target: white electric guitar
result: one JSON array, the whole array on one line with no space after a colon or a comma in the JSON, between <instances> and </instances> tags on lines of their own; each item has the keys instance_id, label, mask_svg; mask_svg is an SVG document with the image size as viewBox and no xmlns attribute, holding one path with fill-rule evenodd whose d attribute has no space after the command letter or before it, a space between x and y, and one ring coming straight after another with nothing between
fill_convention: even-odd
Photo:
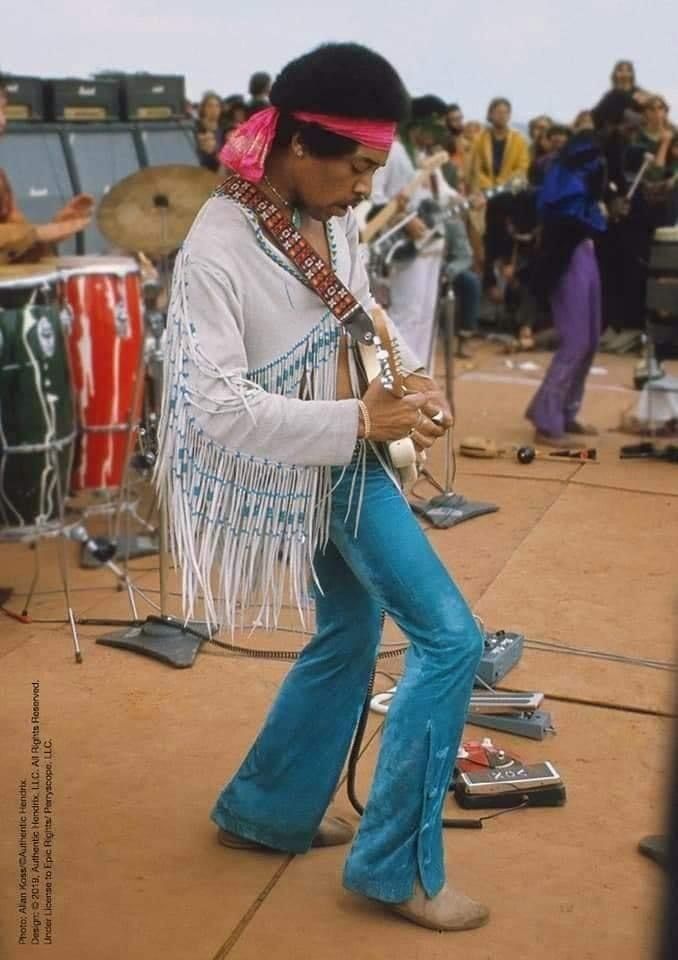
<instances>
[{"instance_id":1,"label":"white electric guitar","mask_svg":"<svg viewBox=\"0 0 678 960\"><path fill-rule=\"evenodd\" d=\"M405 386L400 351L397 339L392 335L384 313L379 307L369 311L378 343L373 346L358 342L359 355L366 375L369 381L379 377L384 387L401 399L409 392ZM418 478L417 462L419 458L414 443L410 436L388 443L389 456L393 465L398 471L402 485L408 491Z\"/></svg>"}]
</instances>

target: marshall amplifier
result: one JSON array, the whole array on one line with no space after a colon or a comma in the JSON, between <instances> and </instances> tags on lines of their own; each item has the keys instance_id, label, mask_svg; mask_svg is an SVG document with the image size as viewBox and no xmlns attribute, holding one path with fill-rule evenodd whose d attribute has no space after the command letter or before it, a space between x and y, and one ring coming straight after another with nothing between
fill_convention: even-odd
<instances>
[{"instance_id":1,"label":"marshall amplifier","mask_svg":"<svg viewBox=\"0 0 678 960\"><path fill-rule=\"evenodd\" d=\"M5 76L5 90L7 98L6 113L8 120L40 121L44 119L44 105L43 82L40 78L25 76Z\"/></svg>"},{"instance_id":2,"label":"marshall amplifier","mask_svg":"<svg viewBox=\"0 0 678 960\"><path fill-rule=\"evenodd\" d=\"M124 118L129 121L144 120L159 120L176 119L184 116L185 80L183 76L162 76L147 74L124 75L120 79Z\"/></svg>"},{"instance_id":3,"label":"marshall amplifier","mask_svg":"<svg viewBox=\"0 0 678 960\"><path fill-rule=\"evenodd\" d=\"M70 78L46 81L49 107L49 119L56 121L115 121L120 119L120 89L118 80L108 79L83 80Z\"/></svg>"}]
</instances>

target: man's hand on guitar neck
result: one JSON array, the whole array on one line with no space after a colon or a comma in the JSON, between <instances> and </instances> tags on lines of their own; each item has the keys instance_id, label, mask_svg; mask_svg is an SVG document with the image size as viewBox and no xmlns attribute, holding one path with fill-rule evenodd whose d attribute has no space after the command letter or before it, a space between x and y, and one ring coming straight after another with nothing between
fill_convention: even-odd
<instances>
[{"instance_id":1,"label":"man's hand on guitar neck","mask_svg":"<svg viewBox=\"0 0 678 960\"><path fill-rule=\"evenodd\" d=\"M388 442L410 436L419 450L431 447L435 440L442 436L452 424L452 417L444 397L431 381L427 381L433 388L407 394L404 398L399 398L383 387L378 378L371 382L362 399L368 411L370 427L369 438L377 441ZM364 425L361 421L359 436L364 436Z\"/></svg>"}]
</instances>

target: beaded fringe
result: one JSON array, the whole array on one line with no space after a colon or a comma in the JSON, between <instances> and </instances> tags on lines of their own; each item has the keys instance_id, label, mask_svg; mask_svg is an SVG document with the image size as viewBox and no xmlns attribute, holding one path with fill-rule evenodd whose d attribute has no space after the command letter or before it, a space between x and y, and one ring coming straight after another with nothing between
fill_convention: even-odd
<instances>
[{"instance_id":1,"label":"beaded fringe","mask_svg":"<svg viewBox=\"0 0 678 960\"><path fill-rule=\"evenodd\" d=\"M166 367L159 435L159 451L154 480L167 509L170 547L175 566L180 567L183 610L186 620L196 618L196 606L201 598L209 627L244 627L244 608L259 610L255 620L267 628L275 627L285 600L297 608L303 626L315 551L328 542L331 499L331 467L288 465L231 450L212 440L199 425L196 415L199 411L224 415L247 406L259 388L285 396L324 400L335 399L338 351L342 331L329 313L291 351L243 377L224 378L199 344L195 328L188 315L183 267L188 253L181 250L175 266L167 325ZM229 395L214 401L200 395L190 386L192 369L222 381Z\"/></svg>"}]
</instances>

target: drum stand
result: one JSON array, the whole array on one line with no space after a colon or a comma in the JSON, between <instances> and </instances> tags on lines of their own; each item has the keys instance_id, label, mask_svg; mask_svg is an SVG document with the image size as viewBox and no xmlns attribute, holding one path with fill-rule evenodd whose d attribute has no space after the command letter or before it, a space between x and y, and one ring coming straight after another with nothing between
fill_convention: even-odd
<instances>
[{"instance_id":1,"label":"drum stand","mask_svg":"<svg viewBox=\"0 0 678 960\"><path fill-rule=\"evenodd\" d=\"M141 425L137 420L137 410L141 408L145 381L146 365L145 328L140 344L134 392L127 427L127 437L124 472L115 507L112 534L113 554L102 559L96 550L88 549L92 541L84 542L81 554L81 565L96 568L108 560L117 559L122 561L126 579L128 575L128 561L132 559L157 553L158 547L151 537L147 536L144 543L139 534L132 535L130 529L130 514L134 508L130 490L130 479L131 469L136 459L143 461L141 467L151 466L144 456L133 458L134 437L141 429ZM153 530L153 526L137 515L137 519L149 530ZM121 536L121 518L124 511L125 518L125 532Z\"/></svg>"},{"instance_id":2,"label":"drum stand","mask_svg":"<svg viewBox=\"0 0 678 960\"><path fill-rule=\"evenodd\" d=\"M76 663L82 663L82 656L74 613L72 605L68 571L68 563L65 547L65 527L62 525L47 534L42 534L38 531L35 539L28 541L28 548L33 551L34 559L34 566L32 578L21 613L17 614L1 605L0 608L4 614L22 623L28 624L32 622L29 612L29 607L38 582L40 573L39 550L42 537L48 535L57 536L59 542L57 547L58 563L66 605L67 621L70 627L73 643L75 659ZM11 590L3 591L3 600L8 597Z\"/></svg>"},{"instance_id":3,"label":"drum stand","mask_svg":"<svg viewBox=\"0 0 678 960\"><path fill-rule=\"evenodd\" d=\"M23 623L30 623L29 606L34 594L40 576L39 549L42 538L53 535L58 538L57 554L59 568L66 605L67 619L71 632L76 663L82 663L82 656L73 608L72 604L65 541L67 537L65 517L65 501L61 478L61 465L59 459L59 443L54 443L48 453L54 473L56 492L59 504L58 517L53 526L46 526L41 530L39 523L35 530L35 539L29 539L28 544L34 555L34 566L32 579L21 614L17 615L9 611L4 612ZM47 398L50 404L52 424L56 424L55 398L50 397Z\"/></svg>"}]
</instances>

